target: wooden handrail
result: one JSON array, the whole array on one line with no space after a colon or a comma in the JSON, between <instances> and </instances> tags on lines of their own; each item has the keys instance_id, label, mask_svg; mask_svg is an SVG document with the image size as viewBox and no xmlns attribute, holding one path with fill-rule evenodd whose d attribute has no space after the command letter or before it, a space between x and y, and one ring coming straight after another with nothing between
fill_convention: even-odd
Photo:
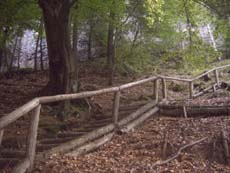
<instances>
[{"instance_id":1,"label":"wooden handrail","mask_svg":"<svg viewBox=\"0 0 230 173\"><path fill-rule=\"evenodd\" d=\"M20 107L14 111L9 114L6 115L1 118L0 119L0 130L1 130L18 119L26 114L35 108L40 104L39 101L39 99L34 99L24 105Z\"/></svg>"},{"instance_id":2,"label":"wooden handrail","mask_svg":"<svg viewBox=\"0 0 230 173\"><path fill-rule=\"evenodd\" d=\"M94 91L88 91L80 93L70 94L65 94L53 96L48 96L36 98L25 104L14 111L0 118L0 131L2 131L5 127L14 122L21 117L33 110L32 118L30 124L30 131L28 140L27 157L23 163L19 166L22 171L29 168L30 173L31 172L35 155L36 142L39 119L41 104L62 101L85 98L107 93L115 93L114 100L113 114L114 116L114 124L108 126L108 129L111 130L115 128L118 122L118 116L120 97L121 91L130 88L150 82L154 82L154 90L153 88L155 98L157 103L158 97L158 79L161 79L163 85L162 89L163 93L163 97L166 99L167 96L166 89L167 91L166 80L172 80L185 82L190 84L190 90L189 90L191 99L193 96L193 81L199 79L204 76L215 71L216 81L218 84L219 82L218 70L223 68L230 67L230 65L226 65L224 66L216 67L194 78L190 79L183 79L175 77L161 76L154 76L144 79L126 84L116 87L107 88Z\"/></svg>"},{"instance_id":3,"label":"wooden handrail","mask_svg":"<svg viewBox=\"0 0 230 173\"><path fill-rule=\"evenodd\" d=\"M206 75L216 70L222 69L228 67L230 67L230 63L229 65L222 66L214 68L194 78L190 79L183 79L175 77L163 76L162 75L158 76L151 77L137 81L122 85L117 87L107 88L99 90L93 91L88 91L80 93L72 94L67 94L51 96L48 96L36 98L27 103L9 114L6 115L1 118L0 119L0 130L4 128L22 116L26 114L36 107L40 104L55 102L69 100L77 99L95 96L98 95L108 93L112 93L140 85L149 82L154 81L158 79L173 80L185 82L189 83Z\"/></svg>"},{"instance_id":4,"label":"wooden handrail","mask_svg":"<svg viewBox=\"0 0 230 173\"><path fill-rule=\"evenodd\" d=\"M210 73L216 71L214 70L218 70L228 67L230 67L230 63L229 65L222 66L214 68L204 73L202 73L202 74L197 76L192 79L193 81L201 78Z\"/></svg>"},{"instance_id":5,"label":"wooden handrail","mask_svg":"<svg viewBox=\"0 0 230 173\"><path fill-rule=\"evenodd\" d=\"M210 73L214 72L215 78L215 80L218 87L219 85L219 75L218 70L228 67L230 67L230 64L222 66L219 67L216 67L195 77L190 79L186 79L174 77L167 76L163 76L161 75L157 77L161 79L162 79L163 87L162 92L165 100L167 96L166 90L167 92L166 84L165 80L178 81L185 82L189 84L189 98L192 99L194 97L193 92L193 83L194 81L199 79L205 76ZM211 87L207 88L207 90L211 89L209 88Z\"/></svg>"}]
</instances>

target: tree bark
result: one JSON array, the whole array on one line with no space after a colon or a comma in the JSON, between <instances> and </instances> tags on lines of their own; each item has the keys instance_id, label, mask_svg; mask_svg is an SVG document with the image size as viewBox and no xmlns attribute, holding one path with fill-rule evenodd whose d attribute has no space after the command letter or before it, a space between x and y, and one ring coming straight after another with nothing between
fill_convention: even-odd
<instances>
[{"instance_id":1,"label":"tree bark","mask_svg":"<svg viewBox=\"0 0 230 173\"><path fill-rule=\"evenodd\" d=\"M15 56L18 43L18 36L19 38L18 34L18 32L16 35L15 42L12 55L10 63L10 70L12 70L13 65L15 58L14 59Z\"/></svg>"},{"instance_id":2,"label":"tree bark","mask_svg":"<svg viewBox=\"0 0 230 173\"><path fill-rule=\"evenodd\" d=\"M184 2L184 9L187 23L187 27L189 35L189 39L190 45L191 47L193 42L192 37L192 24L190 18L189 9L187 5L188 5L187 2L188 4L187 0L182 1Z\"/></svg>"},{"instance_id":3,"label":"tree bark","mask_svg":"<svg viewBox=\"0 0 230 173\"><path fill-rule=\"evenodd\" d=\"M40 39L39 47L40 51L39 49L40 53L40 68L43 72L44 69L44 65L43 54L43 37L42 39L43 33L43 28L44 26L43 19L41 19L41 23L39 31Z\"/></svg>"},{"instance_id":4,"label":"tree bark","mask_svg":"<svg viewBox=\"0 0 230 173\"><path fill-rule=\"evenodd\" d=\"M73 76L74 70L74 63L72 63L71 48L70 42L69 27L69 18L71 5L71 1L67 0L38 0L39 4L42 9L43 13L45 29L47 41L48 50L49 64L49 82L46 89L45 93L52 95L64 93L71 93L71 80Z\"/></svg>"},{"instance_id":5,"label":"tree bark","mask_svg":"<svg viewBox=\"0 0 230 173\"><path fill-rule=\"evenodd\" d=\"M111 21L109 22L108 31L107 49L107 64L109 71L109 78L108 83L109 85L113 85L113 81L115 68L115 55L114 38L114 33L115 27L114 29L114 24L112 23L115 17L115 15L111 10L110 15L110 19Z\"/></svg>"},{"instance_id":6,"label":"tree bark","mask_svg":"<svg viewBox=\"0 0 230 173\"><path fill-rule=\"evenodd\" d=\"M38 55L37 57L38 53L38 49L40 37L39 33L37 36L35 49L34 56L34 70L37 71L37 59Z\"/></svg>"},{"instance_id":7,"label":"tree bark","mask_svg":"<svg viewBox=\"0 0 230 173\"><path fill-rule=\"evenodd\" d=\"M73 56L76 62L78 61L78 49L77 45L78 41L78 28L77 19L73 18L73 22L72 33L72 44Z\"/></svg>"},{"instance_id":8,"label":"tree bark","mask_svg":"<svg viewBox=\"0 0 230 173\"><path fill-rule=\"evenodd\" d=\"M21 54L21 50L22 38L19 38L18 42L18 46L17 57L17 69L19 72L20 66L20 62Z\"/></svg>"},{"instance_id":9,"label":"tree bark","mask_svg":"<svg viewBox=\"0 0 230 173\"><path fill-rule=\"evenodd\" d=\"M43 54L43 40L41 36L40 39L40 45L39 43L40 51L40 68L43 72L44 69L44 65Z\"/></svg>"},{"instance_id":10,"label":"tree bark","mask_svg":"<svg viewBox=\"0 0 230 173\"><path fill-rule=\"evenodd\" d=\"M89 26L88 41L88 60L91 60L92 58L92 38L93 26L92 21L89 22Z\"/></svg>"}]
</instances>

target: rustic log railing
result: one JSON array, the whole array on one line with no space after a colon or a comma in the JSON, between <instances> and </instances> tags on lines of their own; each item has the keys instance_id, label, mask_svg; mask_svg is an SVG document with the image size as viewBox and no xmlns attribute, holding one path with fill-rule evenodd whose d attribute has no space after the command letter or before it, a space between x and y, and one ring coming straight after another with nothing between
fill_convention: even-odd
<instances>
[{"instance_id":1,"label":"rustic log railing","mask_svg":"<svg viewBox=\"0 0 230 173\"><path fill-rule=\"evenodd\" d=\"M126 84L116 87L108 88L95 91L89 91L80 93L72 94L66 94L53 96L41 97L34 99L17 109L11 113L0 118L0 142L2 141L3 133L4 128L5 128L23 116L28 115L26 114L31 113L30 118L31 118L29 130L27 146L26 157L23 161L14 168L13 173L22 173L27 171L32 173L33 164L35 156L36 149L37 135L41 105L46 103L50 103L54 102L71 100L84 98L96 96L102 94L110 93L114 93L113 115L113 119L114 127L109 125L108 129L110 130L119 125L118 122L119 107L121 91L150 82L153 82L159 78L154 76L149 78L134 82Z\"/></svg>"},{"instance_id":2,"label":"rustic log railing","mask_svg":"<svg viewBox=\"0 0 230 173\"><path fill-rule=\"evenodd\" d=\"M162 83L162 95L163 99L167 99L167 88L166 81L179 81L188 83L189 89L189 95L191 99L194 97L193 90L193 85L194 81L199 79L208 74L214 72L216 85L219 85L219 70L225 68L230 67L230 65L226 65L224 66L218 67L208 71L192 79L184 79L172 77L164 76L155 76L144 79L134 82L126 84L116 87L109 88L93 91L88 91L80 93L72 94L66 94L53 96L49 96L36 98L27 103L14 111L0 118L0 145L2 140L3 136L4 129L12 123L21 117L31 113L30 118L31 118L29 130L27 146L26 157L23 161L14 168L13 172L16 173L32 172L34 159L35 157L36 149L37 135L39 120L41 105L46 103L50 103L54 102L71 100L84 98L96 96L101 94L110 93L114 93L113 116L113 124L108 126L104 127L108 132L114 129L118 126L122 125L130 118L136 117L138 113L142 113L141 110L144 113L145 109L148 105L144 106L140 111L134 114L120 122L118 122L119 108L120 101L121 91L150 82L154 83L153 84L153 96L157 104L159 97L159 92L158 94L159 86L159 79ZM144 114L147 118L152 113L158 111L158 108L156 108L151 111ZM88 134L85 138L89 139L93 139L94 134ZM81 143L85 140L82 140L78 143ZM150 107L155 104L151 103Z\"/></svg>"},{"instance_id":3,"label":"rustic log railing","mask_svg":"<svg viewBox=\"0 0 230 173\"><path fill-rule=\"evenodd\" d=\"M217 88L220 84L219 73L219 71L225 68L230 67L230 63L229 65L226 65L214 68L206 72L202 73L202 74L190 79L185 79L173 77L165 76L159 76L160 79L161 77L162 83L162 90L163 98L166 99L167 99L167 88L166 81L178 81L183 82L188 84L189 88L189 98L192 99L199 96L203 94L207 91L211 89L213 89L215 92L216 86ZM202 79L202 78L210 73L214 73L215 79L215 83L213 85L208 87L202 91L198 93L194 94L194 81Z\"/></svg>"}]
</instances>

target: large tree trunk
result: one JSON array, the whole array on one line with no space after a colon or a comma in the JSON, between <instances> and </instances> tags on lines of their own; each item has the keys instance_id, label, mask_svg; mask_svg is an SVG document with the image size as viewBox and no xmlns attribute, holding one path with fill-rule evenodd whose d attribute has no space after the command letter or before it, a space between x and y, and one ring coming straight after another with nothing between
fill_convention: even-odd
<instances>
[{"instance_id":1,"label":"large tree trunk","mask_svg":"<svg viewBox=\"0 0 230 173\"><path fill-rule=\"evenodd\" d=\"M44 22L46 34L48 50L49 62L49 81L46 92L51 95L65 93L70 93L71 89L71 80L73 75L74 69L71 57L71 50L69 30L69 19L70 9L71 5L69 0L39 0L39 4L42 9L44 18Z\"/></svg>"}]
</instances>

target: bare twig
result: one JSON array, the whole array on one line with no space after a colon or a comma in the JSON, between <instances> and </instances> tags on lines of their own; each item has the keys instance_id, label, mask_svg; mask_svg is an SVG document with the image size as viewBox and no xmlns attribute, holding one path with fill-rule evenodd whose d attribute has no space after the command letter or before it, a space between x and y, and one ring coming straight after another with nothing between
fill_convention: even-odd
<instances>
[{"instance_id":1,"label":"bare twig","mask_svg":"<svg viewBox=\"0 0 230 173\"><path fill-rule=\"evenodd\" d=\"M180 155L182 151L186 149L202 142L208 139L208 137L205 137L201 139L186 145L180 148L176 154L170 158L167 158L169 159L163 161L159 161L155 162L152 166L152 168L158 166L165 164L166 164L171 161L175 159Z\"/></svg>"}]
</instances>

